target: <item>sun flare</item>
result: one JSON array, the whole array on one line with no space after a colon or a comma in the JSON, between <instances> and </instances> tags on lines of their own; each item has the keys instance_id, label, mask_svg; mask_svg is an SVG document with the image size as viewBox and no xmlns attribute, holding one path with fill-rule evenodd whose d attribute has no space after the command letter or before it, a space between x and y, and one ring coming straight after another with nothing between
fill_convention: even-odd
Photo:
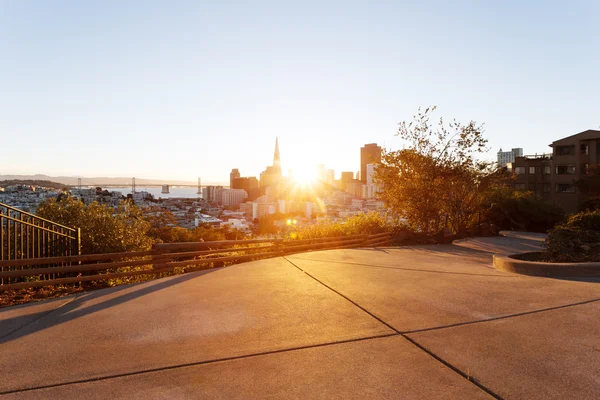
<instances>
[{"instance_id":1,"label":"sun flare","mask_svg":"<svg viewBox=\"0 0 600 400\"><path fill-rule=\"evenodd\" d=\"M293 179L297 184L302 185L309 185L316 182L316 171L311 168L305 168L303 169L294 170Z\"/></svg>"}]
</instances>

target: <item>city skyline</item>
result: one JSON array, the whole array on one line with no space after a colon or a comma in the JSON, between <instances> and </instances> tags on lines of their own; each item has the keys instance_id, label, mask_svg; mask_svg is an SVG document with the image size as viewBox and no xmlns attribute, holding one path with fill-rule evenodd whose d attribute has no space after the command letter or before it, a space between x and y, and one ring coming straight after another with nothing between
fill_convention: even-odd
<instances>
[{"instance_id":1,"label":"city skyline","mask_svg":"<svg viewBox=\"0 0 600 400\"><path fill-rule=\"evenodd\" d=\"M20 1L0 3L0 54L8 55L0 66L0 136L9 149L0 161L0 174L44 174L54 176L116 176L194 181L200 176L207 182L226 182L231 168L237 168L246 176L258 176L271 156L273 138L280 137L283 172L324 164L338 173L360 170L360 147L371 142L392 150L403 146L395 136L398 122L411 119L419 106L439 105L437 117L485 123L490 152L485 157L493 162L499 148L523 148L526 154L549 152L545 145L562 137L598 127L600 81L596 69L600 55L595 33L600 4L583 0L564 5L557 2L505 2L493 5L469 2L402 5L355 2L284 4L265 2L255 5L209 4L185 1L173 5L159 2L86 2L65 7L55 2Z\"/></svg>"}]
</instances>

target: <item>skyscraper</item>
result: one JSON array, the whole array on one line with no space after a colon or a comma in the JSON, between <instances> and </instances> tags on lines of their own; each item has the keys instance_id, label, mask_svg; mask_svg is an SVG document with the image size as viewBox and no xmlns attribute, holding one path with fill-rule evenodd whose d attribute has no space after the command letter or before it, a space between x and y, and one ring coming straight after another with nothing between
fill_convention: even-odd
<instances>
[{"instance_id":1,"label":"skyscraper","mask_svg":"<svg viewBox=\"0 0 600 400\"><path fill-rule=\"evenodd\" d=\"M234 188L234 181L236 178L240 178L241 175L238 169L232 169L231 173L230 174L230 188Z\"/></svg>"},{"instance_id":2,"label":"skyscraper","mask_svg":"<svg viewBox=\"0 0 600 400\"><path fill-rule=\"evenodd\" d=\"M276 138L275 151L274 150L273 165L268 167L260 174L260 187L264 188L278 184L281 182L281 173L282 175L281 166L280 153L279 151L278 138Z\"/></svg>"},{"instance_id":3,"label":"skyscraper","mask_svg":"<svg viewBox=\"0 0 600 400\"><path fill-rule=\"evenodd\" d=\"M361 162L360 179L362 183L366 183L367 179L367 164L377 164L381 162L381 147L374 143L369 144L365 144L361 149Z\"/></svg>"},{"instance_id":4,"label":"skyscraper","mask_svg":"<svg viewBox=\"0 0 600 400\"><path fill-rule=\"evenodd\" d=\"M278 141L278 137L276 137L276 141L274 155L273 164L274 170L275 168L278 172L280 176L281 174L281 164L279 148Z\"/></svg>"}]
</instances>

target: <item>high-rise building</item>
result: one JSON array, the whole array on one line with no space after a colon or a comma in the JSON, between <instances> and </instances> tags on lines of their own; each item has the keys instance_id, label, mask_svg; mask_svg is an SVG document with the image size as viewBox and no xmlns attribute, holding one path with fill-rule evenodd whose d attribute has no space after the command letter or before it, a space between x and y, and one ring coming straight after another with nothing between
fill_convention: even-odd
<instances>
[{"instance_id":1,"label":"high-rise building","mask_svg":"<svg viewBox=\"0 0 600 400\"><path fill-rule=\"evenodd\" d=\"M354 173L350 171L345 171L341 173L340 185L340 189L344 191L348 190L347 189L347 184L353 180L354 178Z\"/></svg>"},{"instance_id":2,"label":"high-rise building","mask_svg":"<svg viewBox=\"0 0 600 400\"><path fill-rule=\"evenodd\" d=\"M368 185L372 185L374 184L373 180L374 178L374 174L376 166L375 164L367 164L366 173L366 184Z\"/></svg>"},{"instance_id":3,"label":"high-rise building","mask_svg":"<svg viewBox=\"0 0 600 400\"><path fill-rule=\"evenodd\" d=\"M205 186L202 190L202 198L208 202L215 203L220 203L222 200L222 196L221 194L223 190L224 190L222 186Z\"/></svg>"},{"instance_id":4,"label":"high-rise building","mask_svg":"<svg viewBox=\"0 0 600 400\"><path fill-rule=\"evenodd\" d=\"M224 189L221 193L222 198L221 202L223 206L233 206L237 207L248 197L248 193L242 189Z\"/></svg>"},{"instance_id":5,"label":"high-rise building","mask_svg":"<svg viewBox=\"0 0 600 400\"><path fill-rule=\"evenodd\" d=\"M331 185L333 185L333 184L335 180L335 172L333 169L329 169L328 171L327 169L327 183Z\"/></svg>"},{"instance_id":6,"label":"high-rise building","mask_svg":"<svg viewBox=\"0 0 600 400\"><path fill-rule=\"evenodd\" d=\"M361 162L360 179L362 183L366 183L367 175L367 164L377 164L381 162L381 154L382 150L380 146L375 143L365 144L361 149Z\"/></svg>"},{"instance_id":7,"label":"high-rise building","mask_svg":"<svg viewBox=\"0 0 600 400\"><path fill-rule=\"evenodd\" d=\"M278 142L278 138L276 138L275 151L274 150L273 166L268 166L260 175L260 187L264 188L275 185L280 183L282 179L280 154Z\"/></svg>"},{"instance_id":8,"label":"high-rise building","mask_svg":"<svg viewBox=\"0 0 600 400\"><path fill-rule=\"evenodd\" d=\"M497 159L498 167L505 167L509 163L515 162L516 157L523 157L523 148L514 148L509 151L503 152L501 148L497 154Z\"/></svg>"},{"instance_id":9,"label":"high-rise building","mask_svg":"<svg viewBox=\"0 0 600 400\"><path fill-rule=\"evenodd\" d=\"M281 164L279 148L278 141L278 137L276 137L276 141L274 155L273 163L273 167L281 176Z\"/></svg>"},{"instance_id":10,"label":"high-rise building","mask_svg":"<svg viewBox=\"0 0 600 400\"><path fill-rule=\"evenodd\" d=\"M231 173L230 174L230 188L234 188L234 181L236 178L240 178L241 175L238 169L232 169Z\"/></svg>"}]
</instances>

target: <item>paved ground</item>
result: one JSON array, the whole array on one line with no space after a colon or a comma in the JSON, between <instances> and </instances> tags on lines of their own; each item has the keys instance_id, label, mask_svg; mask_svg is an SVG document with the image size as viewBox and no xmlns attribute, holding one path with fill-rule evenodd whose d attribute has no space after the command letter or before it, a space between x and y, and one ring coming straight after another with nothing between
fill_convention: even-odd
<instances>
[{"instance_id":1,"label":"paved ground","mask_svg":"<svg viewBox=\"0 0 600 400\"><path fill-rule=\"evenodd\" d=\"M0 372L0 398L12 399L84 398L89 399L213 398L232 399L269 398L373 399L388 398L464 399L477 398L597 399L600 388L600 282L546 279L499 272L491 267L492 253L536 250L541 244L539 235L514 234L510 237L469 240L452 245L321 251L250 263L0 310Z\"/></svg>"}]
</instances>

